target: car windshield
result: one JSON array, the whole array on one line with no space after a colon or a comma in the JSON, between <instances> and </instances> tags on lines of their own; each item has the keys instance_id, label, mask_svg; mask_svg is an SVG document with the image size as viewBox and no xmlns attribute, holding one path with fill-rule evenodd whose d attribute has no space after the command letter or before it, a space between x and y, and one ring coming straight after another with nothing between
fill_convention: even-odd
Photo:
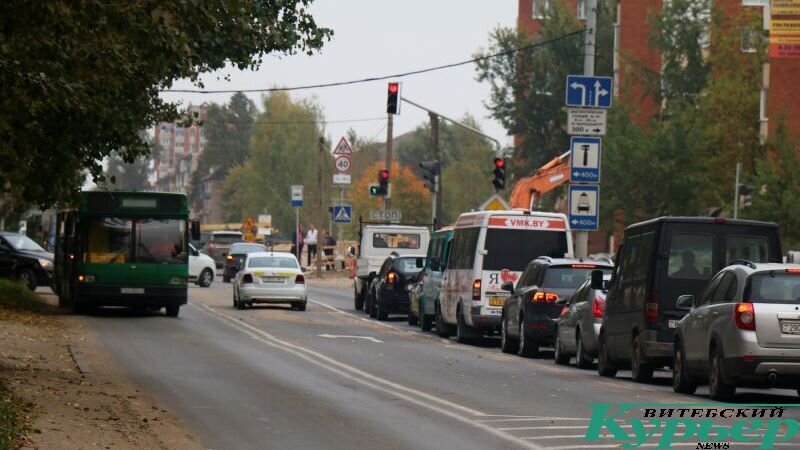
<instances>
[{"instance_id":1,"label":"car windshield","mask_svg":"<svg viewBox=\"0 0 800 450\"><path fill-rule=\"evenodd\" d=\"M548 288L565 288L576 289L582 285L590 276L593 270L603 270L604 276L610 273L611 269L602 267L594 268L553 267L546 270L543 282L543 287Z\"/></svg>"},{"instance_id":2,"label":"car windshield","mask_svg":"<svg viewBox=\"0 0 800 450\"><path fill-rule=\"evenodd\" d=\"M419 249L421 239L419 234L403 233L375 233L373 236L373 247L376 248L404 249Z\"/></svg>"},{"instance_id":3,"label":"car windshield","mask_svg":"<svg viewBox=\"0 0 800 450\"><path fill-rule=\"evenodd\" d=\"M790 273L782 273L770 272L768 273L758 273L751 276L747 283L744 298L753 303L769 303L800 304L800 274Z\"/></svg>"},{"instance_id":4,"label":"car windshield","mask_svg":"<svg viewBox=\"0 0 800 450\"><path fill-rule=\"evenodd\" d=\"M519 230L503 229L488 229L487 232L485 248L487 253L483 263L483 270L500 270L507 269L513 271L523 271L530 261L540 256L563 257L567 252L566 232L560 231Z\"/></svg>"},{"instance_id":5,"label":"car windshield","mask_svg":"<svg viewBox=\"0 0 800 450\"><path fill-rule=\"evenodd\" d=\"M212 237L212 241L216 244L227 245L232 244L236 242L240 242L242 240L242 236L237 233L226 233L222 234L214 234Z\"/></svg>"},{"instance_id":6,"label":"car windshield","mask_svg":"<svg viewBox=\"0 0 800 450\"><path fill-rule=\"evenodd\" d=\"M397 258L394 262L394 269L401 273L405 275L414 275L422 271L422 267L417 267L417 257L410 257L408 258Z\"/></svg>"},{"instance_id":7,"label":"car windshield","mask_svg":"<svg viewBox=\"0 0 800 450\"><path fill-rule=\"evenodd\" d=\"M7 242L15 249L19 251L46 251L40 246L36 242L24 235L5 235L4 237Z\"/></svg>"},{"instance_id":8,"label":"car windshield","mask_svg":"<svg viewBox=\"0 0 800 450\"><path fill-rule=\"evenodd\" d=\"M266 246L259 244L249 244L251 243L245 244L237 243L232 245L230 252L232 254L245 254L255 252L262 252L266 251Z\"/></svg>"},{"instance_id":9,"label":"car windshield","mask_svg":"<svg viewBox=\"0 0 800 450\"><path fill-rule=\"evenodd\" d=\"M247 265L248 268L288 268L295 269L299 268L297 261L293 257L279 256L261 256L259 257L254 257L249 259Z\"/></svg>"}]
</instances>

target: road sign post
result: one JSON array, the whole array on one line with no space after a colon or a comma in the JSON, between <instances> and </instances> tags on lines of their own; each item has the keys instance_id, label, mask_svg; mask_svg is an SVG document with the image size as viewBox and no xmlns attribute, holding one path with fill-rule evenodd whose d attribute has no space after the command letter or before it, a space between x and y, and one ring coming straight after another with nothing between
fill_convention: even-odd
<instances>
[{"instance_id":1,"label":"road sign post","mask_svg":"<svg viewBox=\"0 0 800 450\"><path fill-rule=\"evenodd\" d=\"M291 206L295 209L296 215L296 220L294 233L295 235L295 251L299 262L301 258L299 243L300 239L299 226L299 209L303 206L304 198L304 185L291 185Z\"/></svg>"}]
</instances>

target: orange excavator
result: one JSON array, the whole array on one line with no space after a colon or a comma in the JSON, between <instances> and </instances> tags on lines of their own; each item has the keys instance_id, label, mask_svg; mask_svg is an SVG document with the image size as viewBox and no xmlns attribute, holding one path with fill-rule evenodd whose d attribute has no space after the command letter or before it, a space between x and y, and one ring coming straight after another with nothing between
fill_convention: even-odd
<instances>
[{"instance_id":1,"label":"orange excavator","mask_svg":"<svg viewBox=\"0 0 800 450\"><path fill-rule=\"evenodd\" d=\"M554 189L564 183L568 182L570 178L570 152L568 151L563 154L553 159L534 172L531 176L520 179L513 187L509 203L511 208L516 208L533 209L534 203L539 196Z\"/></svg>"}]
</instances>

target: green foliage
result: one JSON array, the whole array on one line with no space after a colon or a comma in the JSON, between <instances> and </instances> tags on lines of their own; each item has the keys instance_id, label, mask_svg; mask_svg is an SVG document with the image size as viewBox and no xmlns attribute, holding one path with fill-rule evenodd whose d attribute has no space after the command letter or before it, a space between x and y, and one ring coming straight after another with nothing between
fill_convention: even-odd
<instances>
[{"instance_id":1,"label":"green foliage","mask_svg":"<svg viewBox=\"0 0 800 450\"><path fill-rule=\"evenodd\" d=\"M24 284L18 282L5 279L0 279L0 310L17 311L24 311L40 313L47 310L47 306L38 294L29 290Z\"/></svg>"},{"instance_id":2,"label":"green foliage","mask_svg":"<svg viewBox=\"0 0 800 450\"><path fill-rule=\"evenodd\" d=\"M29 412L20 399L13 395L13 394L4 381L0 378L0 450L9 450L21 448L26 444L25 439L30 430L30 424L26 422L25 417Z\"/></svg>"},{"instance_id":3,"label":"green foliage","mask_svg":"<svg viewBox=\"0 0 800 450\"><path fill-rule=\"evenodd\" d=\"M306 9L310 0L232 2L217 0L200 2L152 0L121 2L82 0L74 2L48 2L9 0L4 3L4 13L0 19L0 131L0 183L11 196L28 201L46 204L70 197L81 188L85 170L102 181L102 160L114 150L120 150L127 161L148 153L148 146L137 133L160 121L171 121L177 117L176 106L159 98L159 89L169 87L175 79L188 78L196 82L201 74L230 66L240 69L257 69L266 53L313 52L333 33L318 27ZM34 183L42 174L46 174L49 183Z\"/></svg>"},{"instance_id":4,"label":"green foliage","mask_svg":"<svg viewBox=\"0 0 800 450\"><path fill-rule=\"evenodd\" d=\"M115 152L109 156L107 168L104 176L106 180L97 186L104 189L137 190L147 190L151 188L148 178L148 166L151 160L146 157L138 157L131 163L126 162L120 155Z\"/></svg>"},{"instance_id":5,"label":"green foliage","mask_svg":"<svg viewBox=\"0 0 800 450\"><path fill-rule=\"evenodd\" d=\"M318 167L322 130L319 124L323 119L319 106L309 101L293 101L287 93L274 93L263 97L263 112L259 114L253 130L250 154L241 164L231 167L224 181L224 205L227 221L240 221L247 217L266 212L272 214L273 224L288 236L294 227L295 213L290 204L290 185L304 185L305 206L301 211L301 220L304 224L313 223L319 228L327 222L328 195L330 191L332 159L328 151L329 145L323 142L323 184L318 183ZM319 215L319 203L322 198L324 206L324 216Z\"/></svg>"}]
</instances>

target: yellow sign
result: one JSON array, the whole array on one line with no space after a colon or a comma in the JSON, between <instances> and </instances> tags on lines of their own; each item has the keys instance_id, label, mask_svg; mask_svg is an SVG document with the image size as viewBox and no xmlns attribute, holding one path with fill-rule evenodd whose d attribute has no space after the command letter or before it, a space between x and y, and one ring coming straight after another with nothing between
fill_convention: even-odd
<instances>
[{"instance_id":1,"label":"yellow sign","mask_svg":"<svg viewBox=\"0 0 800 450\"><path fill-rule=\"evenodd\" d=\"M498 195L494 194L487 199L479 208L482 211L503 211L510 210L510 208L506 202Z\"/></svg>"},{"instance_id":2,"label":"yellow sign","mask_svg":"<svg viewBox=\"0 0 800 450\"><path fill-rule=\"evenodd\" d=\"M792 36L794 35L786 35L784 36L778 36L770 37L769 42L771 44L800 44L800 35Z\"/></svg>"},{"instance_id":3,"label":"yellow sign","mask_svg":"<svg viewBox=\"0 0 800 450\"><path fill-rule=\"evenodd\" d=\"M776 16L783 15L800 15L800 0L772 0L771 5L771 14Z\"/></svg>"},{"instance_id":4,"label":"yellow sign","mask_svg":"<svg viewBox=\"0 0 800 450\"><path fill-rule=\"evenodd\" d=\"M771 20L770 32L770 36L783 35L800 35L800 20Z\"/></svg>"}]
</instances>

